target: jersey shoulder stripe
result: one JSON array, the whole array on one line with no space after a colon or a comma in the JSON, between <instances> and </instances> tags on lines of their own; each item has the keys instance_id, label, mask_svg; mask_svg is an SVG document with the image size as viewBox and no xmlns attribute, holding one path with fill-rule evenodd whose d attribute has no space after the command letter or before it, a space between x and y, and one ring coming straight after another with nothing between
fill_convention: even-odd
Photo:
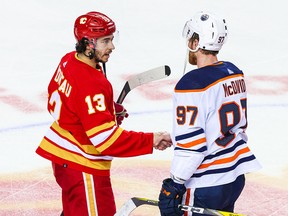
<instances>
[{"instance_id":1,"label":"jersey shoulder stripe","mask_svg":"<svg viewBox=\"0 0 288 216\"><path fill-rule=\"evenodd\" d=\"M198 129L189 133L184 134L176 136L175 139L177 142L175 145L175 151L177 150L188 151L203 152L207 151L206 140L205 134L203 129L201 128L199 129Z\"/></svg>"},{"instance_id":2,"label":"jersey shoulder stripe","mask_svg":"<svg viewBox=\"0 0 288 216\"><path fill-rule=\"evenodd\" d=\"M239 69L233 64L229 62L219 62L219 63L196 69L189 72L184 75L175 86L175 92L179 92L200 91L204 91L210 87L224 80L229 79L234 77L243 76L243 72Z\"/></svg>"},{"instance_id":3,"label":"jersey shoulder stripe","mask_svg":"<svg viewBox=\"0 0 288 216\"><path fill-rule=\"evenodd\" d=\"M185 150L185 151L196 152L202 153L207 151L207 146L202 146L201 148L195 149L185 149ZM174 148L175 152L177 150L182 150L183 152L184 149L182 148L176 147Z\"/></svg>"},{"instance_id":4,"label":"jersey shoulder stripe","mask_svg":"<svg viewBox=\"0 0 288 216\"><path fill-rule=\"evenodd\" d=\"M189 133L176 136L175 139L177 141L193 137L197 135L204 134L204 130L202 128L200 129L199 129L195 131Z\"/></svg>"}]
</instances>

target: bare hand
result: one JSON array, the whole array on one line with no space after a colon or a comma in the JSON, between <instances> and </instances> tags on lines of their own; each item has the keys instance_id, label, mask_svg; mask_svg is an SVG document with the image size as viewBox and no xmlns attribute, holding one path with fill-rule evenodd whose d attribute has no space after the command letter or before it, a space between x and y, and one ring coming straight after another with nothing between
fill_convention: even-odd
<instances>
[{"instance_id":1,"label":"bare hand","mask_svg":"<svg viewBox=\"0 0 288 216\"><path fill-rule=\"evenodd\" d=\"M153 147L158 150L164 150L169 147L171 147L172 143L171 137L169 133L167 132L156 132L158 133L154 133Z\"/></svg>"}]
</instances>

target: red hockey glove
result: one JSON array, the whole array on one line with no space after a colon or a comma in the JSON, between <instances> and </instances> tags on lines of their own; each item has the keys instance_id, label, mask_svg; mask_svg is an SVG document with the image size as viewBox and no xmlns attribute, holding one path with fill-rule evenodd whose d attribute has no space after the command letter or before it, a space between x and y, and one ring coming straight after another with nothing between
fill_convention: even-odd
<instances>
[{"instance_id":1,"label":"red hockey glove","mask_svg":"<svg viewBox=\"0 0 288 216\"><path fill-rule=\"evenodd\" d=\"M127 112L127 111L122 104L121 104L114 102L114 104L116 115L117 125L121 125L123 120L125 119L123 118L126 118L130 115Z\"/></svg>"}]
</instances>

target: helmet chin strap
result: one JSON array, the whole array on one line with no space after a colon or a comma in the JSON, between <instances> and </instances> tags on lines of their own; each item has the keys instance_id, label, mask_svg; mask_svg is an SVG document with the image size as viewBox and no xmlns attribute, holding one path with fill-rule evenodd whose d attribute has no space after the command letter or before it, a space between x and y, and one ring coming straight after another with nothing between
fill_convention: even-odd
<instances>
[{"instance_id":1,"label":"helmet chin strap","mask_svg":"<svg viewBox=\"0 0 288 216\"><path fill-rule=\"evenodd\" d=\"M93 59L95 56L95 49L91 49L94 51L90 51L87 55L85 52L83 54L90 59Z\"/></svg>"},{"instance_id":2,"label":"helmet chin strap","mask_svg":"<svg viewBox=\"0 0 288 216\"><path fill-rule=\"evenodd\" d=\"M187 48L186 53L184 63L183 76L186 72L186 68L188 59L188 56L189 52Z\"/></svg>"},{"instance_id":3,"label":"helmet chin strap","mask_svg":"<svg viewBox=\"0 0 288 216\"><path fill-rule=\"evenodd\" d=\"M194 50L190 48L188 44L189 43L189 39L187 42L187 49L192 52L197 52L198 51L200 47L199 48L199 43Z\"/></svg>"},{"instance_id":4,"label":"helmet chin strap","mask_svg":"<svg viewBox=\"0 0 288 216\"><path fill-rule=\"evenodd\" d=\"M190 52L194 52L194 53L198 51L200 47L199 46L198 44L197 46L194 50L189 47L188 44L189 43L187 40L187 51L186 52L184 64L183 75L186 73L186 68L189 56L189 50Z\"/></svg>"}]
</instances>

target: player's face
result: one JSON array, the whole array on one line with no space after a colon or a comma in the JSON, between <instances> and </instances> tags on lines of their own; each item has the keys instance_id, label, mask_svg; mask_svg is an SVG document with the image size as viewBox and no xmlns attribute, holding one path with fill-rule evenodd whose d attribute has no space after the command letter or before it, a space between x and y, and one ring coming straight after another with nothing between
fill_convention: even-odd
<instances>
[{"instance_id":1,"label":"player's face","mask_svg":"<svg viewBox=\"0 0 288 216\"><path fill-rule=\"evenodd\" d=\"M114 44L113 43L114 36L113 35L109 35L107 36L98 38L96 44L96 56L95 58L97 62L103 62L103 63L107 62L110 56L110 55L115 48Z\"/></svg>"}]
</instances>

